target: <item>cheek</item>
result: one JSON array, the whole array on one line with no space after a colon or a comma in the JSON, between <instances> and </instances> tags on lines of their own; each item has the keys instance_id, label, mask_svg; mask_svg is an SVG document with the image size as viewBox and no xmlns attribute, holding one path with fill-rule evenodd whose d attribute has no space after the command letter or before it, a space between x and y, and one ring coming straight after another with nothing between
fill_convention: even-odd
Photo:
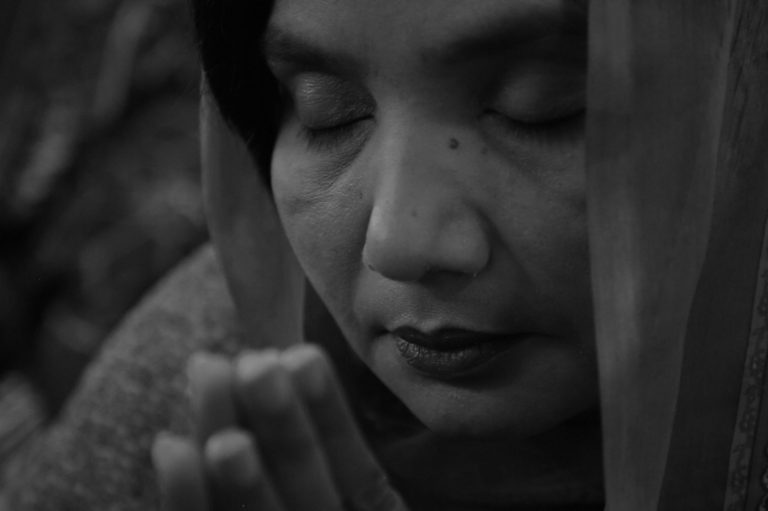
<instances>
[{"instance_id":1,"label":"cheek","mask_svg":"<svg viewBox=\"0 0 768 511\"><path fill-rule=\"evenodd\" d=\"M529 280L532 289L552 308L563 312L570 329L586 340L591 338L591 297L583 144L575 144L567 150L545 152L519 151L513 165L516 171L496 184L492 201L498 205L495 222L498 226L503 242Z\"/></svg>"},{"instance_id":2,"label":"cheek","mask_svg":"<svg viewBox=\"0 0 768 511\"><path fill-rule=\"evenodd\" d=\"M350 315L354 286L361 269L361 255L364 242L369 210L358 182L350 178L336 180L330 184L318 182L316 175L323 173L317 169L317 165L295 157L281 157L282 151L275 151L272 179L274 196L285 231L296 255L309 280L342 327L349 327L354 320Z\"/></svg>"},{"instance_id":3,"label":"cheek","mask_svg":"<svg viewBox=\"0 0 768 511\"><path fill-rule=\"evenodd\" d=\"M524 220L527 226L519 231L524 239L516 253L527 271L541 289L550 290L557 288L564 297L572 298L588 294L589 263L586 209L566 201L547 201L540 198L530 208L536 212ZM518 219L524 215L512 215Z\"/></svg>"},{"instance_id":4,"label":"cheek","mask_svg":"<svg viewBox=\"0 0 768 511\"><path fill-rule=\"evenodd\" d=\"M583 313L582 302L590 306L589 260L586 196L583 148L579 149L552 162L548 167L561 170L553 173L540 198L544 210L539 216L539 223L536 227L540 234L545 254L540 255L553 270L539 276L550 287L564 283L569 293L564 293L564 299L580 301L570 305Z\"/></svg>"},{"instance_id":5,"label":"cheek","mask_svg":"<svg viewBox=\"0 0 768 511\"><path fill-rule=\"evenodd\" d=\"M541 227L550 229L541 241L541 249L536 251L535 258L539 263L530 270L540 289L558 310L568 311L567 326L574 334L580 345L591 344L593 336L591 287L588 243L585 211L564 209L552 215L550 224Z\"/></svg>"}]
</instances>

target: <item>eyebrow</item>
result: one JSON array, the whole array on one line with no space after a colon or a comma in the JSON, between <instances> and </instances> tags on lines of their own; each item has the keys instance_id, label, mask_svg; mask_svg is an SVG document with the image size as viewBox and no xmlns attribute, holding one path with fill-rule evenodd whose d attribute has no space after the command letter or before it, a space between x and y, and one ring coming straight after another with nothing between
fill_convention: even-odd
<instances>
[{"instance_id":1,"label":"eyebrow","mask_svg":"<svg viewBox=\"0 0 768 511\"><path fill-rule=\"evenodd\" d=\"M583 40L586 48L587 24L587 13L576 6L583 4L580 0L572 0L566 8L555 16L550 17L520 16L511 20L493 19L474 27L444 43L425 49L424 53L429 58L444 60L448 63L453 63L479 56L502 53L516 47L520 47L552 36L575 36Z\"/></svg>"},{"instance_id":2,"label":"eyebrow","mask_svg":"<svg viewBox=\"0 0 768 511\"><path fill-rule=\"evenodd\" d=\"M583 36L586 45L587 23L587 0L567 0L564 7L552 16L518 15L505 18L481 21L452 35L443 42L421 49L425 61L436 61L450 63L478 56L497 53L550 36L561 35ZM261 53L268 63L283 64L308 70L329 71L352 70L359 66L359 59L346 49L335 51L327 48L310 36L270 23L267 27L260 41Z\"/></svg>"},{"instance_id":3,"label":"eyebrow","mask_svg":"<svg viewBox=\"0 0 768 511\"><path fill-rule=\"evenodd\" d=\"M311 39L301 36L283 28L270 24L265 31L260 44L262 54L268 63L285 63L309 69L345 69L354 68L358 60L350 54L339 52L334 52L323 49L321 45L314 43Z\"/></svg>"}]
</instances>

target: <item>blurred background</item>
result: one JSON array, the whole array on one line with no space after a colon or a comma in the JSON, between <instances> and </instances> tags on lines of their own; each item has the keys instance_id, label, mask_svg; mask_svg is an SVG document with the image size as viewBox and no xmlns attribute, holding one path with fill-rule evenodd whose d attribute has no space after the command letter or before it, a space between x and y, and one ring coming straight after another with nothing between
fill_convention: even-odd
<instances>
[{"instance_id":1,"label":"blurred background","mask_svg":"<svg viewBox=\"0 0 768 511\"><path fill-rule=\"evenodd\" d=\"M187 254L206 241L199 186L197 140L197 107L198 67L186 0L0 0L0 467L57 415L90 360L98 353L101 343L122 317L157 280Z\"/></svg>"}]
</instances>

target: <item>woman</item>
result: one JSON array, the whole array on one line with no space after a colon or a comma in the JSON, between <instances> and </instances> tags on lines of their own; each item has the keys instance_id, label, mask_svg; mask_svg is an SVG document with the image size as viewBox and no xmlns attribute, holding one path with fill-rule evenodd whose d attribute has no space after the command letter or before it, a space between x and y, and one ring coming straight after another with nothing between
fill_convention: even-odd
<instances>
[{"instance_id":1,"label":"woman","mask_svg":"<svg viewBox=\"0 0 768 511\"><path fill-rule=\"evenodd\" d=\"M285 259L277 264L286 300L271 304L274 322L258 323L275 288L259 289L257 257L279 250L269 246L268 207L255 179L268 186L289 243L304 274L333 317L357 359L345 356L337 341L309 329L308 336L331 352L373 450L368 449L353 424L328 361L319 349L303 346L241 354L234 362L210 356L195 357L190 370L199 441L161 437L152 451L170 509L240 509L241 504L262 510L351 509L599 509L601 480L599 420L586 236L583 146L586 58L585 3L569 0L418 2L278 0L271 6L249 2L194 2L206 79L221 114L247 143L261 176L224 162L216 112L208 111L208 189L213 232L241 313L256 344L284 346L296 343L297 277ZM384 384L375 401L355 387L371 375Z\"/></svg>"}]
</instances>

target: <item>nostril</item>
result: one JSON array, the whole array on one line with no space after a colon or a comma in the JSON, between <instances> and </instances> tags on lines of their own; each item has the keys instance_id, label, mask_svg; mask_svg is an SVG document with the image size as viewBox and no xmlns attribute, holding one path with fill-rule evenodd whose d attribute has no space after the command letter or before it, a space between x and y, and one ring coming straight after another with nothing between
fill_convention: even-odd
<instances>
[{"instance_id":1,"label":"nostril","mask_svg":"<svg viewBox=\"0 0 768 511\"><path fill-rule=\"evenodd\" d=\"M430 268L425 253L424 247L417 247L413 242L409 243L402 239L388 238L380 239L374 238L368 240L363 250L362 262L369 270L390 280L405 282L411 282L420 280Z\"/></svg>"}]
</instances>

